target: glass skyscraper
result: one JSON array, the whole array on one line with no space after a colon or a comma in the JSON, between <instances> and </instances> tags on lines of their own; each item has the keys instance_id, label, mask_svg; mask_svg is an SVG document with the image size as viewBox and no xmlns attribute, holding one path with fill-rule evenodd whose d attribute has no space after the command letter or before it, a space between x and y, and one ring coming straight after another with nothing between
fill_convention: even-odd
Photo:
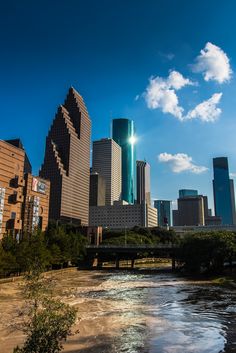
<instances>
[{"instance_id":1,"label":"glass skyscraper","mask_svg":"<svg viewBox=\"0 0 236 353\"><path fill-rule=\"evenodd\" d=\"M214 173L213 188L214 195L215 215L221 217L223 225L230 225L235 224L235 206L234 187L233 180L229 179L228 161L227 157L219 157L213 159L213 169Z\"/></svg>"},{"instance_id":2,"label":"glass skyscraper","mask_svg":"<svg viewBox=\"0 0 236 353\"><path fill-rule=\"evenodd\" d=\"M135 133L134 122L131 120L123 118L118 119L113 119L112 124L112 137L115 142L121 147L122 151L122 199L131 204L134 203L135 197L135 187L136 164L135 141Z\"/></svg>"},{"instance_id":3,"label":"glass skyscraper","mask_svg":"<svg viewBox=\"0 0 236 353\"><path fill-rule=\"evenodd\" d=\"M179 198L183 198L187 197L198 196L198 192L197 190L187 189L182 189L180 190L179 191Z\"/></svg>"},{"instance_id":4,"label":"glass skyscraper","mask_svg":"<svg viewBox=\"0 0 236 353\"><path fill-rule=\"evenodd\" d=\"M166 227L167 225L171 226L172 225L171 212L171 201L167 200L154 200L154 206L157 210L158 212L158 225L162 227Z\"/></svg>"}]
</instances>

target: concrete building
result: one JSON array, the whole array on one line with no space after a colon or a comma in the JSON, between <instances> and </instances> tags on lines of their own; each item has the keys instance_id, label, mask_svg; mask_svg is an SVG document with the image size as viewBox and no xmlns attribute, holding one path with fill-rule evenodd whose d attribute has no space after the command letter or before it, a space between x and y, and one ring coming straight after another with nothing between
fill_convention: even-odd
<instances>
[{"instance_id":1,"label":"concrete building","mask_svg":"<svg viewBox=\"0 0 236 353\"><path fill-rule=\"evenodd\" d=\"M136 178L136 160L135 137L135 132L134 121L129 119L122 118L118 119L113 119L112 124L112 137L115 142L121 147L122 153L122 194L121 199L126 201L130 204L134 203L136 190L135 184Z\"/></svg>"},{"instance_id":2,"label":"concrete building","mask_svg":"<svg viewBox=\"0 0 236 353\"><path fill-rule=\"evenodd\" d=\"M220 217L209 215L209 216L205 218L205 225L208 226L218 226L222 225L222 218Z\"/></svg>"},{"instance_id":3,"label":"concrete building","mask_svg":"<svg viewBox=\"0 0 236 353\"><path fill-rule=\"evenodd\" d=\"M45 180L27 173L25 176L24 201L22 213L23 213L22 217L23 221L23 231L30 233L34 231L35 229L40 228L44 232L48 225L49 207L50 185L50 181Z\"/></svg>"},{"instance_id":4,"label":"concrete building","mask_svg":"<svg viewBox=\"0 0 236 353\"><path fill-rule=\"evenodd\" d=\"M171 207L172 202L168 200L154 200L154 206L157 210L158 220L158 226L163 227L172 226Z\"/></svg>"},{"instance_id":5,"label":"concrete building","mask_svg":"<svg viewBox=\"0 0 236 353\"><path fill-rule=\"evenodd\" d=\"M109 138L105 138L94 142L93 143L92 171L97 173L104 178L105 182L106 191L105 196L105 205L113 205L114 201L120 200L121 198L122 179L121 162L121 148L113 139Z\"/></svg>"},{"instance_id":6,"label":"concrete building","mask_svg":"<svg viewBox=\"0 0 236 353\"><path fill-rule=\"evenodd\" d=\"M90 226L102 226L103 228L120 229L131 228L135 226L149 227L153 227L157 226L157 210L144 202L141 204L135 204L131 205L121 201L119 202L114 202L114 205L106 206L98 206L90 207Z\"/></svg>"},{"instance_id":7,"label":"concrete building","mask_svg":"<svg viewBox=\"0 0 236 353\"><path fill-rule=\"evenodd\" d=\"M213 159L213 168L214 174L213 187L214 199L215 211L215 215L222 218L222 225L229 225L236 224L235 200L234 191L234 187L233 180L229 178L229 174L228 161L227 157L219 157Z\"/></svg>"},{"instance_id":8,"label":"concrete building","mask_svg":"<svg viewBox=\"0 0 236 353\"><path fill-rule=\"evenodd\" d=\"M89 206L104 206L105 204L105 199L106 187L105 180L102 176L95 172L96 173L91 172L90 175L90 191Z\"/></svg>"},{"instance_id":9,"label":"concrete building","mask_svg":"<svg viewBox=\"0 0 236 353\"><path fill-rule=\"evenodd\" d=\"M46 144L44 161L41 168L40 176L51 181L49 219L60 220L63 222L70 222L77 224L88 225L89 203L90 156L90 145L91 123L85 104L82 97L74 88L70 88L64 104L59 107L46 139Z\"/></svg>"},{"instance_id":10,"label":"concrete building","mask_svg":"<svg viewBox=\"0 0 236 353\"><path fill-rule=\"evenodd\" d=\"M174 226L192 226L205 225L204 197L201 195L197 195L199 196L191 196L180 198L177 200L178 204L178 210L173 211L173 216Z\"/></svg>"},{"instance_id":11,"label":"concrete building","mask_svg":"<svg viewBox=\"0 0 236 353\"><path fill-rule=\"evenodd\" d=\"M151 201L150 182L150 165L145 161L136 161L136 173L137 181L136 179L137 191L137 203L140 204L144 201L149 205L151 205Z\"/></svg>"},{"instance_id":12,"label":"concrete building","mask_svg":"<svg viewBox=\"0 0 236 353\"><path fill-rule=\"evenodd\" d=\"M38 227L45 231L48 223L49 182L31 175L31 166L29 160L21 142L19 139L12 140L4 141L0 140L0 238L5 234L20 235L24 231L31 231L35 228ZM42 185L46 185L42 197L39 197L39 190L42 190ZM31 199L38 196L37 203ZM41 182L41 189L39 186ZM37 190L33 188L39 188Z\"/></svg>"}]
</instances>

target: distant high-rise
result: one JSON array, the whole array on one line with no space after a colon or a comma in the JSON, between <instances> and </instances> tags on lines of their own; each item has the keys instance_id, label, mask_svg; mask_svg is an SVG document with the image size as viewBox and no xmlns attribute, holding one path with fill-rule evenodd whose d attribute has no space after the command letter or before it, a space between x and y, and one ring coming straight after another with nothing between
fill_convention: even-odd
<instances>
[{"instance_id":1,"label":"distant high-rise","mask_svg":"<svg viewBox=\"0 0 236 353\"><path fill-rule=\"evenodd\" d=\"M136 163L137 171L136 169L137 181L137 203L140 204L144 201L149 205L151 205L150 183L150 166L147 162L143 161L137 161Z\"/></svg>"},{"instance_id":2,"label":"distant high-rise","mask_svg":"<svg viewBox=\"0 0 236 353\"><path fill-rule=\"evenodd\" d=\"M134 121L127 119L122 118L118 119L113 119L112 126L112 136L114 141L116 141L122 150L122 199L126 201L131 204L134 203L135 195L135 174L136 170L135 159L135 134Z\"/></svg>"},{"instance_id":3,"label":"distant high-rise","mask_svg":"<svg viewBox=\"0 0 236 353\"><path fill-rule=\"evenodd\" d=\"M105 138L94 142L93 143L92 171L96 172L104 178L105 182L106 191L105 196L105 205L113 205L113 202L121 199L121 148L113 139L109 138Z\"/></svg>"},{"instance_id":4,"label":"distant high-rise","mask_svg":"<svg viewBox=\"0 0 236 353\"><path fill-rule=\"evenodd\" d=\"M173 215L174 226L196 226L205 225L205 216L204 205L205 199L204 201L204 196L200 195L196 196L189 196L183 197L178 199L178 210L174 210Z\"/></svg>"},{"instance_id":5,"label":"distant high-rise","mask_svg":"<svg viewBox=\"0 0 236 353\"><path fill-rule=\"evenodd\" d=\"M198 195L198 191L197 190L189 189L183 189L179 190L179 198L182 198L192 196L196 196Z\"/></svg>"},{"instance_id":6,"label":"distant high-rise","mask_svg":"<svg viewBox=\"0 0 236 353\"><path fill-rule=\"evenodd\" d=\"M158 225L162 227L164 227L168 225L170 226L172 225L171 214L171 201L167 200L154 200L154 206L157 210L158 220Z\"/></svg>"},{"instance_id":7,"label":"distant high-rise","mask_svg":"<svg viewBox=\"0 0 236 353\"><path fill-rule=\"evenodd\" d=\"M91 122L84 102L82 97L74 88L70 88L64 104L59 107L46 139L46 144L44 161L39 175L51 181L49 218L66 222L80 223L84 225L88 225L89 201L90 155L90 146Z\"/></svg>"},{"instance_id":8,"label":"distant high-rise","mask_svg":"<svg viewBox=\"0 0 236 353\"><path fill-rule=\"evenodd\" d=\"M94 174L93 171L90 175L90 191L89 206L104 206L105 204L105 197L106 187L105 180L102 176L95 172Z\"/></svg>"},{"instance_id":9,"label":"distant high-rise","mask_svg":"<svg viewBox=\"0 0 236 353\"><path fill-rule=\"evenodd\" d=\"M222 218L222 225L231 225L236 223L235 216L235 206L234 187L233 180L229 179L228 161L227 157L219 157L213 159L213 169L214 173L213 188L214 195L215 215Z\"/></svg>"}]
</instances>

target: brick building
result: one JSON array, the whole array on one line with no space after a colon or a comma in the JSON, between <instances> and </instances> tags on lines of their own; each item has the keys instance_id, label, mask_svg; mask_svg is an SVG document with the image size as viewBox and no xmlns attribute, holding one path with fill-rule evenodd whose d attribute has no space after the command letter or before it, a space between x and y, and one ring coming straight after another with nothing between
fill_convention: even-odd
<instances>
[{"instance_id":1,"label":"brick building","mask_svg":"<svg viewBox=\"0 0 236 353\"><path fill-rule=\"evenodd\" d=\"M25 175L24 199L23 208L23 212L22 216L23 220L23 231L31 233L33 231L38 227L44 231L47 227L48 223L49 207L50 182L41 178L33 176L29 173Z\"/></svg>"},{"instance_id":2,"label":"brick building","mask_svg":"<svg viewBox=\"0 0 236 353\"><path fill-rule=\"evenodd\" d=\"M28 204L29 197L33 196L38 193L29 192L33 178L31 174L31 166L29 160L21 142L19 139L4 141L0 139L0 240L5 233L16 235L21 234L25 227L26 221L25 216L28 212L29 202ZM42 204L44 210L40 216L43 218L36 219L42 221L36 226L42 227L43 231L47 227L48 219L48 207L47 205L49 197L49 182L45 180L46 189Z\"/></svg>"}]
</instances>

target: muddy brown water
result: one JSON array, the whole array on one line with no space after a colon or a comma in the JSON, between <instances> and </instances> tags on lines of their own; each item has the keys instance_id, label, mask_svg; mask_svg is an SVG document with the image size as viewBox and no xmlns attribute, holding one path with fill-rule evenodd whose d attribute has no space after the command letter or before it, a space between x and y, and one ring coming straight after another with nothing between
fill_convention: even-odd
<instances>
[{"instance_id":1,"label":"muddy brown water","mask_svg":"<svg viewBox=\"0 0 236 353\"><path fill-rule=\"evenodd\" d=\"M79 321L76 325L74 331L80 331L69 338L65 345L65 352L70 353L213 353L225 352L230 353L236 352L236 291L211 285L207 281L201 282L184 279L170 273L117 271L79 271L74 270L54 275L55 281L54 293L68 303L75 306L78 311ZM18 283L2 283L0 287L0 353L11 353L14 346L23 342L24 337L21 332L12 329L12 324L16 320L18 310L22 304Z\"/></svg>"}]
</instances>

